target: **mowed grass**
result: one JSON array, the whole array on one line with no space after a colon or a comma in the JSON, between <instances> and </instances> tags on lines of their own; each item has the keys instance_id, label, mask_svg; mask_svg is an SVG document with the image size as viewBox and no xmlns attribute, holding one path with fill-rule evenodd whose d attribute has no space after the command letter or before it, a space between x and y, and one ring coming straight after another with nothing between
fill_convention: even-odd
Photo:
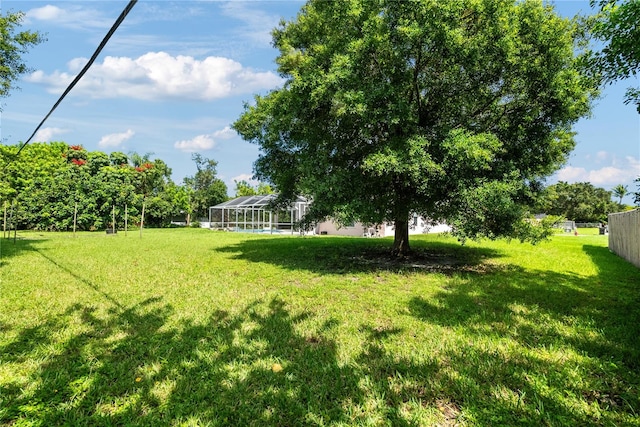
<instances>
[{"instance_id":1,"label":"mowed grass","mask_svg":"<svg viewBox=\"0 0 640 427\"><path fill-rule=\"evenodd\" d=\"M640 270L609 252L605 235L561 235L536 246L514 242L470 242L463 246L447 236L417 236L411 242L420 255L401 262L386 256L392 241L385 239L249 235L193 229L153 230L125 235L19 233L17 241L2 239L0 302L0 424L15 426L87 425L248 426L351 426L640 425Z\"/></svg>"}]
</instances>

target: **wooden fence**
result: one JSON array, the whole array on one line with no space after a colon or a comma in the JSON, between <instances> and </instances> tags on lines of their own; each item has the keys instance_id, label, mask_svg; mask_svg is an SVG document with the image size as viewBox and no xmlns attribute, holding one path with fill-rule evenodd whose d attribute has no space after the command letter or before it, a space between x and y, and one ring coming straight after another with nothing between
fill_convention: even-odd
<instances>
[{"instance_id":1,"label":"wooden fence","mask_svg":"<svg viewBox=\"0 0 640 427\"><path fill-rule=\"evenodd\" d=\"M627 260L640 268L640 208L632 211L610 214L608 216L609 244L609 249L621 257Z\"/></svg>"}]
</instances>

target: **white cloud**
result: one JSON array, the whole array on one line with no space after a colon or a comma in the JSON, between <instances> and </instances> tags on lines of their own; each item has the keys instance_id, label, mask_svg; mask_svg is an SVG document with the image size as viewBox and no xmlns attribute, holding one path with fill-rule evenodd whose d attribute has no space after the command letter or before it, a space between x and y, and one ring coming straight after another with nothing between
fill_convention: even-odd
<instances>
[{"instance_id":1,"label":"white cloud","mask_svg":"<svg viewBox=\"0 0 640 427\"><path fill-rule=\"evenodd\" d=\"M48 142L53 141L54 136L66 133L68 132L68 130L54 127L45 127L47 128L42 128L34 135L33 141L42 142Z\"/></svg>"},{"instance_id":2,"label":"white cloud","mask_svg":"<svg viewBox=\"0 0 640 427\"><path fill-rule=\"evenodd\" d=\"M216 143L211 135L199 135L189 140L185 140L179 141L174 144L175 148L187 152L194 152L211 150L215 147Z\"/></svg>"},{"instance_id":3,"label":"white cloud","mask_svg":"<svg viewBox=\"0 0 640 427\"><path fill-rule=\"evenodd\" d=\"M88 9L84 6L70 5L64 8L51 5L46 5L41 7L32 9L26 12L25 16L28 24L35 20L38 21L50 22L56 25L68 28L82 29L93 28L108 28L112 25L113 17L105 17L97 11L92 9Z\"/></svg>"},{"instance_id":4,"label":"white cloud","mask_svg":"<svg viewBox=\"0 0 640 427\"><path fill-rule=\"evenodd\" d=\"M238 135L230 126L225 126L225 127L210 134L199 135L189 140L185 140L179 141L174 144L174 147L182 151L189 152L207 151L213 149L216 145L218 140L228 140Z\"/></svg>"},{"instance_id":5,"label":"white cloud","mask_svg":"<svg viewBox=\"0 0 640 427\"><path fill-rule=\"evenodd\" d=\"M122 133L115 133L106 135L102 137L98 143L99 147L117 147L121 145L121 144L135 135L134 131L129 128L126 132Z\"/></svg>"},{"instance_id":6,"label":"white cloud","mask_svg":"<svg viewBox=\"0 0 640 427\"><path fill-rule=\"evenodd\" d=\"M231 59L210 56L200 61L190 56L173 56L164 52L150 52L135 59L127 57L105 57L102 63L95 64L71 92L76 95L80 94L94 98L108 98L125 97L146 100L168 99L201 100L206 101L273 88L282 83L282 79L273 72L256 72ZM61 93L70 82L85 59L77 58L68 63L68 69L73 73L56 71L48 75L41 71L32 72L26 79L31 82L46 85L51 93Z\"/></svg>"},{"instance_id":7,"label":"white cloud","mask_svg":"<svg viewBox=\"0 0 640 427\"><path fill-rule=\"evenodd\" d=\"M571 183L580 182L589 182L595 186L606 187L627 183L632 181L640 175L640 160L632 156L627 156L622 160L618 160L615 156L611 156L611 165L595 169L590 170L584 167L578 167L568 166L557 172L556 176L557 180ZM598 155L599 160L610 156L603 156L601 151Z\"/></svg>"},{"instance_id":8,"label":"white cloud","mask_svg":"<svg viewBox=\"0 0 640 427\"><path fill-rule=\"evenodd\" d=\"M233 137L237 136L237 134L231 127L227 126L221 130L217 131L213 133L213 137L219 139L224 139L224 140L233 138Z\"/></svg>"},{"instance_id":9,"label":"white cloud","mask_svg":"<svg viewBox=\"0 0 640 427\"><path fill-rule=\"evenodd\" d=\"M557 172L556 176L559 181L573 182L577 182L586 181L588 174L585 168L577 167L567 166Z\"/></svg>"},{"instance_id":10,"label":"white cloud","mask_svg":"<svg viewBox=\"0 0 640 427\"><path fill-rule=\"evenodd\" d=\"M34 19L47 21L52 20L57 20L61 18L64 12L61 8L51 5L47 5L42 7L29 10L26 15L27 18L32 18Z\"/></svg>"}]
</instances>

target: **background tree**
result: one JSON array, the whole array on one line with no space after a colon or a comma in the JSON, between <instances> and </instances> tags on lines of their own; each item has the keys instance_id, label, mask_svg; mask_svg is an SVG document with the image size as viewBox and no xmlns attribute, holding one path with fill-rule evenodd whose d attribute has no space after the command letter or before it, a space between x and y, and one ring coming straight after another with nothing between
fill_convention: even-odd
<instances>
[{"instance_id":1,"label":"background tree","mask_svg":"<svg viewBox=\"0 0 640 427\"><path fill-rule=\"evenodd\" d=\"M636 206L640 206L640 177L637 178L633 181L636 182L638 186L638 191L634 193L634 204L635 202Z\"/></svg>"},{"instance_id":2,"label":"background tree","mask_svg":"<svg viewBox=\"0 0 640 427\"><path fill-rule=\"evenodd\" d=\"M196 165L197 171L195 175L184 179L185 186L191 189L190 198L191 211L196 218L204 218L208 217L209 207L220 203L228 199L226 183L217 177L217 161L205 158L197 153L193 153L192 158Z\"/></svg>"},{"instance_id":3,"label":"background tree","mask_svg":"<svg viewBox=\"0 0 640 427\"><path fill-rule=\"evenodd\" d=\"M550 215L559 216L578 222L606 222L608 213L619 210L615 203L611 201L612 192L594 186L590 183L586 182L570 184L561 181L546 188L539 199L536 208L538 212L546 213Z\"/></svg>"},{"instance_id":4,"label":"background tree","mask_svg":"<svg viewBox=\"0 0 640 427\"><path fill-rule=\"evenodd\" d=\"M141 213L140 232L142 233L143 223L157 228L169 224L173 215L177 213L173 210L164 194L165 189L170 182L171 170L165 162L160 159L155 159L150 162L150 152L141 157L136 153L130 153L130 160L136 165L134 169L137 173L136 186L137 201L139 206L141 206Z\"/></svg>"},{"instance_id":5,"label":"background tree","mask_svg":"<svg viewBox=\"0 0 640 427\"><path fill-rule=\"evenodd\" d=\"M123 167L128 165L129 163L129 159L127 155L121 152L113 152L109 154L109 157L110 161L113 166L119 166Z\"/></svg>"},{"instance_id":6,"label":"background tree","mask_svg":"<svg viewBox=\"0 0 640 427\"><path fill-rule=\"evenodd\" d=\"M601 75L604 84L608 84L637 75L640 68L640 28L638 24L640 20L640 1L636 0L625 1L611 0L591 0L591 5L599 7L599 12L591 21L593 35L605 45L600 51L594 52L588 57L590 65L595 72ZM636 104L637 110L640 114L640 88L632 87L627 90L625 98L625 104L632 103Z\"/></svg>"},{"instance_id":7,"label":"background tree","mask_svg":"<svg viewBox=\"0 0 640 427\"><path fill-rule=\"evenodd\" d=\"M23 12L8 13L4 16L0 15L0 98L7 97L10 91L15 88L15 83L20 76L25 73L31 70L22 59L23 55L28 52L29 48L38 44L46 40L40 33L29 31L17 31L22 23L24 16ZM2 107L0 104L0 111Z\"/></svg>"},{"instance_id":8,"label":"background tree","mask_svg":"<svg viewBox=\"0 0 640 427\"><path fill-rule=\"evenodd\" d=\"M619 184L612 188L612 195L617 198L618 198L618 204L622 206L622 201L624 197L628 194L629 194L628 188L629 187L621 184Z\"/></svg>"},{"instance_id":9,"label":"background tree","mask_svg":"<svg viewBox=\"0 0 640 427\"><path fill-rule=\"evenodd\" d=\"M244 180L239 180L241 181L234 180L235 186L235 197L247 196L262 195L275 194L272 186L266 183L260 182L255 187L251 185L248 181Z\"/></svg>"},{"instance_id":10,"label":"background tree","mask_svg":"<svg viewBox=\"0 0 640 427\"><path fill-rule=\"evenodd\" d=\"M575 56L578 47L579 29L576 23L558 16L551 7L538 1L491 0L444 2L425 1L405 2L392 0L333 2L311 0L303 7L295 21L282 23L273 33L279 71L287 80L282 88L258 97L232 126L246 140L258 144L262 153L254 165L257 178L278 186L280 203L287 203L300 193L314 199L307 220L319 220L331 216L368 223L395 222L394 254L409 253L408 221L411 212L451 224L460 238L508 236L524 238L526 207L533 183L558 169L575 145L570 126L589 111L590 100L596 91L594 81L581 75Z\"/></svg>"},{"instance_id":11,"label":"background tree","mask_svg":"<svg viewBox=\"0 0 640 427\"><path fill-rule=\"evenodd\" d=\"M65 143L59 142L54 142L49 144L36 143L28 145L22 152L20 156L16 157L20 144L10 145L0 145L0 171L3 171L3 176L1 180L2 190L6 198L13 198L26 191L33 183L36 178L50 177L61 168L65 168L68 164L67 155L68 147Z\"/></svg>"},{"instance_id":12,"label":"background tree","mask_svg":"<svg viewBox=\"0 0 640 427\"><path fill-rule=\"evenodd\" d=\"M265 195L274 194L275 192L274 188L269 184L263 182L259 182L256 187L256 190L257 194L261 195Z\"/></svg>"},{"instance_id":13,"label":"background tree","mask_svg":"<svg viewBox=\"0 0 640 427\"><path fill-rule=\"evenodd\" d=\"M161 159L150 160L149 156L131 156L142 163L135 167L129 163L127 156L121 153L106 154L98 151L90 152L80 145L69 146L62 142L47 143L33 143L26 146L18 157L14 156L20 146L0 146L0 167L5 168L6 178L0 186L3 197L15 199L19 208L16 221L21 228L48 230L70 230L73 225L73 216L76 204L78 208L77 227L81 230L102 230L112 224L115 211L115 228L124 225L124 211L126 207L130 225L140 221L142 202L145 198L148 202L146 223L151 226L169 226L172 217L186 208L186 189L177 186L170 180L171 170Z\"/></svg>"},{"instance_id":14,"label":"background tree","mask_svg":"<svg viewBox=\"0 0 640 427\"><path fill-rule=\"evenodd\" d=\"M250 184L245 180L239 180L241 181L234 180L235 186L235 197L253 196L258 194L257 190Z\"/></svg>"},{"instance_id":15,"label":"background tree","mask_svg":"<svg viewBox=\"0 0 640 427\"><path fill-rule=\"evenodd\" d=\"M185 214L187 215L186 222L188 226L191 222L192 206L191 206L193 191L192 189L185 185L177 185L172 182L165 187L165 196L172 208L173 216L183 218Z\"/></svg>"}]
</instances>

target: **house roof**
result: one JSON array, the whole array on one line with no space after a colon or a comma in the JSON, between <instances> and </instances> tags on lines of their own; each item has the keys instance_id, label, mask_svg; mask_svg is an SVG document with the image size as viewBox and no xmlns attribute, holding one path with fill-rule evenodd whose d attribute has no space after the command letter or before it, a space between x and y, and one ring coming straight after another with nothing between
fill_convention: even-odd
<instances>
[{"instance_id":1,"label":"house roof","mask_svg":"<svg viewBox=\"0 0 640 427\"><path fill-rule=\"evenodd\" d=\"M256 209L263 208L267 208L269 204L277 197L277 194L270 194L266 195L242 196L210 207L219 209L228 208L252 208ZM308 200L304 197L298 196L295 203L308 203Z\"/></svg>"}]
</instances>

